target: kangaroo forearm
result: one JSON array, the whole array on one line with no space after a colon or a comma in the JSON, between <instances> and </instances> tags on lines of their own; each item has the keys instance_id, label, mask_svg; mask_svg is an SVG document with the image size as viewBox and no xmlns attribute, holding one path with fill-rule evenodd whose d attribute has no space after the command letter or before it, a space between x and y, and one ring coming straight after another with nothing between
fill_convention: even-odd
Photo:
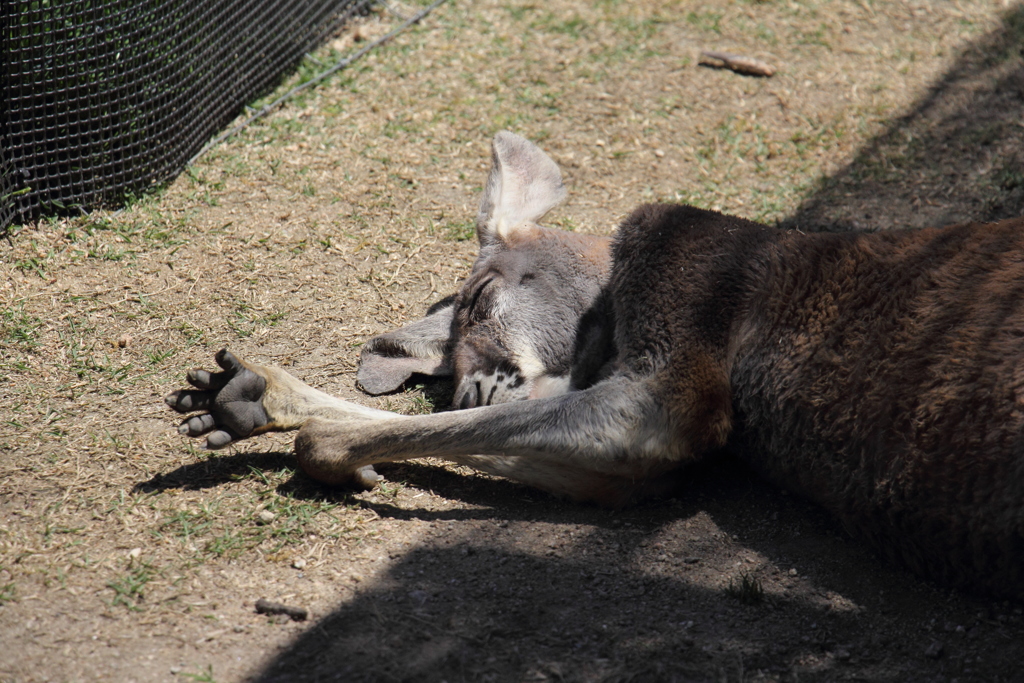
<instances>
[{"instance_id":1,"label":"kangaroo forearm","mask_svg":"<svg viewBox=\"0 0 1024 683\"><path fill-rule=\"evenodd\" d=\"M553 398L519 402L432 415L406 417L391 415L388 420L368 422L313 420L305 425L296 440L296 451L308 472L319 478L332 478L331 474L377 463L424 457L437 457L458 461L468 456L499 456L581 467L609 474L635 474L638 467L660 468L665 462L678 462L687 449L658 435L667 433L659 411L649 411L633 387L617 382ZM586 424L567 429L565 414L586 415Z\"/></svg>"},{"instance_id":2,"label":"kangaroo forearm","mask_svg":"<svg viewBox=\"0 0 1024 683\"><path fill-rule=\"evenodd\" d=\"M313 388L286 372L276 367L258 366L258 370L268 382L261 402L271 422L261 431L283 431L301 428L307 421L314 418L339 422L364 421L368 419L381 419L395 417L395 414L363 406L340 399Z\"/></svg>"}]
</instances>

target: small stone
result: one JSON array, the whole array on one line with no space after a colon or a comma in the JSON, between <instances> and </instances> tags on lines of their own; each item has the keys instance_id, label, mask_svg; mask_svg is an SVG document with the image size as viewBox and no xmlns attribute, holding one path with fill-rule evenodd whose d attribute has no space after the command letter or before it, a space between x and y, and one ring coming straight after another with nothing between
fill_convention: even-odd
<instances>
[{"instance_id":1,"label":"small stone","mask_svg":"<svg viewBox=\"0 0 1024 683\"><path fill-rule=\"evenodd\" d=\"M305 568L308 562L303 558L295 558L292 562L291 566L296 569L301 570Z\"/></svg>"},{"instance_id":2,"label":"small stone","mask_svg":"<svg viewBox=\"0 0 1024 683\"><path fill-rule=\"evenodd\" d=\"M117 346L120 348L126 348L130 344L132 340L131 336L127 334L124 334L117 338Z\"/></svg>"},{"instance_id":3,"label":"small stone","mask_svg":"<svg viewBox=\"0 0 1024 683\"><path fill-rule=\"evenodd\" d=\"M655 149L654 152L655 156L659 158L663 158L665 156L665 152L661 149Z\"/></svg>"},{"instance_id":4,"label":"small stone","mask_svg":"<svg viewBox=\"0 0 1024 683\"><path fill-rule=\"evenodd\" d=\"M788 572L790 576L794 576L794 577L798 575L798 572L796 568L791 568Z\"/></svg>"},{"instance_id":5,"label":"small stone","mask_svg":"<svg viewBox=\"0 0 1024 683\"><path fill-rule=\"evenodd\" d=\"M851 660L851 655L849 651L845 649L841 648L836 650L835 655L836 660L844 662Z\"/></svg>"},{"instance_id":6,"label":"small stone","mask_svg":"<svg viewBox=\"0 0 1024 683\"><path fill-rule=\"evenodd\" d=\"M130 550L128 554L128 557L133 560L138 559L141 555L142 549L137 547Z\"/></svg>"},{"instance_id":7,"label":"small stone","mask_svg":"<svg viewBox=\"0 0 1024 683\"><path fill-rule=\"evenodd\" d=\"M939 659L943 655L944 647L942 643L938 641L933 641L925 651L925 656L932 659Z\"/></svg>"},{"instance_id":8,"label":"small stone","mask_svg":"<svg viewBox=\"0 0 1024 683\"><path fill-rule=\"evenodd\" d=\"M276 518L276 514L268 510L263 509L257 515L257 523L263 525L269 524L273 522Z\"/></svg>"}]
</instances>

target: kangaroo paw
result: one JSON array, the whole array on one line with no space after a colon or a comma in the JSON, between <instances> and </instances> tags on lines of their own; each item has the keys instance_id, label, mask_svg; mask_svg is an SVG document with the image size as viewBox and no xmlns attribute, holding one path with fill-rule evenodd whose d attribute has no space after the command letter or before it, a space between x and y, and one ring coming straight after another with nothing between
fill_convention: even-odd
<instances>
[{"instance_id":1,"label":"kangaroo paw","mask_svg":"<svg viewBox=\"0 0 1024 683\"><path fill-rule=\"evenodd\" d=\"M188 371L187 380L195 389L176 390L164 398L165 403L179 413L200 412L182 421L178 428L180 434L195 437L206 435L204 447L212 449L222 448L234 442L264 432L271 421L262 403L267 387L267 379L260 371L261 367L245 364L224 348L215 357L222 371L212 373L200 368Z\"/></svg>"}]
</instances>

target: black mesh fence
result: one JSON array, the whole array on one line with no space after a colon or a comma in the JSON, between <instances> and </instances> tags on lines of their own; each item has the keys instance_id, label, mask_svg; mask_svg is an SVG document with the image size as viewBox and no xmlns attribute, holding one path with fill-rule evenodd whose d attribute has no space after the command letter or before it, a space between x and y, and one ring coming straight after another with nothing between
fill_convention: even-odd
<instances>
[{"instance_id":1,"label":"black mesh fence","mask_svg":"<svg viewBox=\"0 0 1024 683\"><path fill-rule=\"evenodd\" d=\"M5 0L2 4L4 64L2 87L3 127L0 136L0 235L12 224L44 215L115 204L175 176L214 133L231 121L245 104L265 93L313 47L351 15L368 7L374 0Z\"/></svg>"}]
</instances>

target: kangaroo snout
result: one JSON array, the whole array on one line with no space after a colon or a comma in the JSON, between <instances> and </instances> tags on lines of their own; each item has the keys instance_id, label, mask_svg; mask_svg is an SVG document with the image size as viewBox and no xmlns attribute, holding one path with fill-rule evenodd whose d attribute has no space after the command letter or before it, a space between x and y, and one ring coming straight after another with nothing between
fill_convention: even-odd
<instances>
[{"instance_id":1,"label":"kangaroo snout","mask_svg":"<svg viewBox=\"0 0 1024 683\"><path fill-rule=\"evenodd\" d=\"M454 351L454 374L456 387L452 405L460 409L466 409L529 398L529 385L521 370L513 361L508 352L495 341L495 337L484 330L463 340Z\"/></svg>"}]
</instances>

